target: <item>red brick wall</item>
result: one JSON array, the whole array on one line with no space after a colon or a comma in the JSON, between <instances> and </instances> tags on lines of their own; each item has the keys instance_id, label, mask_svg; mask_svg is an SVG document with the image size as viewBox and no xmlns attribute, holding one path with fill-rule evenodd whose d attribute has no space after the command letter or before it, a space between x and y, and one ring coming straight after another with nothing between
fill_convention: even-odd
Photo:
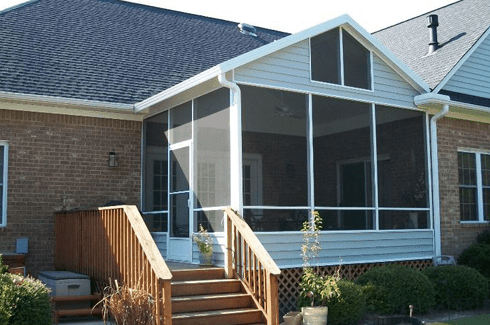
<instances>
[{"instance_id":1,"label":"red brick wall","mask_svg":"<svg viewBox=\"0 0 490 325\"><path fill-rule=\"evenodd\" d=\"M141 122L18 111L0 110L0 139L9 141L8 206L7 228L0 228L0 251L15 251L15 239L19 237L29 237L29 251L26 261L27 271L35 275L40 271L53 269L54 220L53 213L65 209L96 207L113 200L121 201L127 204L139 205L140 197L141 143ZM108 157L111 150L119 155L119 167L108 168Z\"/></svg>"},{"instance_id":2,"label":"red brick wall","mask_svg":"<svg viewBox=\"0 0 490 325\"><path fill-rule=\"evenodd\" d=\"M485 229L488 229L488 224L460 224L458 168L457 152L458 148L468 148L475 149L490 150L490 124L448 118L444 118L438 122L439 177L440 181L441 215L441 232L442 254L458 256L467 247L476 242L476 236Z\"/></svg>"}]
</instances>

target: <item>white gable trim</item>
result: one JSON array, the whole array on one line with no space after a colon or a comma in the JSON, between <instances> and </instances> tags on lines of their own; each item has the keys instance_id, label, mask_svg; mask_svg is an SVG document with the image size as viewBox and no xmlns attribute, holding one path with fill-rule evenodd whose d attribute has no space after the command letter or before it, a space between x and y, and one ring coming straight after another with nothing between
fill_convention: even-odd
<instances>
[{"instance_id":1,"label":"white gable trim","mask_svg":"<svg viewBox=\"0 0 490 325\"><path fill-rule=\"evenodd\" d=\"M334 28L341 26L345 28L356 38L361 38L361 43L376 54L416 89L421 93L430 92L430 88L427 83L410 69L379 42L375 37L370 34L358 24L349 15L344 15L310 28L301 32L286 37L263 46L222 63L195 76L185 81L134 105L136 112L146 109L155 104L171 97L179 93L226 72L231 71L241 66L256 60L294 44Z\"/></svg>"},{"instance_id":2,"label":"white gable trim","mask_svg":"<svg viewBox=\"0 0 490 325\"><path fill-rule=\"evenodd\" d=\"M472 55L481 44L490 34L490 28L488 28L485 33L482 34L478 40L466 53L459 61L449 72L434 90L435 93L438 93L448 82L461 67Z\"/></svg>"}]
</instances>

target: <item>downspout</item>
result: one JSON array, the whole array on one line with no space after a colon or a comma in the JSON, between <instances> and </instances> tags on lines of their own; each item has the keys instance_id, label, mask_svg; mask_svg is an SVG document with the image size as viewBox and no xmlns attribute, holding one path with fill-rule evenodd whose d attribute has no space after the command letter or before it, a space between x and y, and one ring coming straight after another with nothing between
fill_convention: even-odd
<instances>
[{"instance_id":1,"label":"downspout","mask_svg":"<svg viewBox=\"0 0 490 325\"><path fill-rule=\"evenodd\" d=\"M243 202L242 187L243 189L242 180L242 161L241 122L241 91L237 84L226 79L226 73L222 73L218 76L218 80L221 85L231 90L230 99L230 164L231 162L230 171L231 203L231 207L236 211L243 215Z\"/></svg>"},{"instance_id":2,"label":"downspout","mask_svg":"<svg viewBox=\"0 0 490 325\"><path fill-rule=\"evenodd\" d=\"M415 97L415 104L418 106L432 104L442 104L442 110L432 117L430 121L430 131L431 135L430 139L431 153L432 184L433 200L433 210L435 250L435 256L441 256L441 227L440 204L439 176L438 163L437 125L437 121L449 112L449 106L450 98L451 97L437 94L430 93Z\"/></svg>"},{"instance_id":3,"label":"downspout","mask_svg":"<svg viewBox=\"0 0 490 325\"><path fill-rule=\"evenodd\" d=\"M242 157L241 128L241 91L237 84L226 79L226 74L224 72L218 75L218 80L221 85L231 90L230 97L230 170L230 181L231 203L232 209L239 212L242 217L243 215L243 198L242 191L243 187L242 182ZM224 266L229 265L230 267L225 267L226 277L231 278L234 276L231 272L231 261L229 261L231 255L227 253L225 255ZM224 227L224 231L225 235L230 233L228 229L228 222L225 222ZM225 242L230 243L231 239L227 238ZM229 248L226 243L225 247Z\"/></svg>"}]
</instances>

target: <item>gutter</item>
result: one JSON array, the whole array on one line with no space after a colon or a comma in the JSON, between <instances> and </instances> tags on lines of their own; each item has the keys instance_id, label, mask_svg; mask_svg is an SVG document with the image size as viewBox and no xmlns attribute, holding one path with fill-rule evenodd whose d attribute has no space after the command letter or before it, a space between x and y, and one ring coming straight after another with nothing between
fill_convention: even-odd
<instances>
[{"instance_id":1,"label":"gutter","mask_svg":"<svg viewBox=\"0 0 490 325\"><path fill-rule=\"evenodd\" d=\"M15 100L27 101L42 102L50 104L65 105L79 106L91 108L98 108L123 110L132 113L134 110L134 105L130 104L107 102L91 100L76 99L70 98L51 96L28 94L16 93L0 91L0 99Z\"/></svg>"},{"instance_id":2,"label":"gutter","mask_svg":"<svg viewBox=\"0 0 490 325\"><path fill-rule=\"evenodd\" d=\"M218 80L221 85L231 90L230 99L230 159L231 167L230 165L231 202L231 206L235 211L239 211L242 216L243 214L243 196L241 190L243 185L242 180L242 139L241 135L242 131L241 122L241 113L242 109L241 104L241 91L236 83L226 79L226 75L224 72L218 75Z\"/></svg>"},{"instance_id":3,"label":"gutter","mask_svg":"<svg viewBox=\"0 0 490 325\"><path fill-rule=\"evenodd\" d=\"M431 93L427 93L419 96L415 96L414 101L417 107L425 105L434 104L442 105L443 106L442 110L431 118L430 123L430 129L431 137L430 135L431 157L432 181L433 185L432 189L433 195L433 211L434 229L435 251L435 256L441 256L441 227L440 204L439 176L438 163L437 127L437 121L449 112L450 97L443 95Z\"/></svg>"}]
</instances>

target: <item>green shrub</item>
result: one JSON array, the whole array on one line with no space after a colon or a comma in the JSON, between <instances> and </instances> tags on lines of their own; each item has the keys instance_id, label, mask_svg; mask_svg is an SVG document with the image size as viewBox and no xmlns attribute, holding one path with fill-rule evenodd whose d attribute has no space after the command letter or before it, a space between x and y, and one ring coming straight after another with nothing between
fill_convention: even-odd
<instances>
[{"instance_id":1,"label":"green shrub","mask_svg":"<svg viewBox=\"0 0 490 325\"><path fill-rule=\"evenodd\" d=\"M393 264L379 267L372 268L358 278L356 283L364 286L369 285L364 290L367 299L366 303L370 311L386 315L393 314L408 314L409 310L409 305L414 305L415 313L427 313L435 303L434 290L433 285L423 273L415 269L400 265Z\"/></svg>"},{"instance_id":2,"label":"green shrub","mask_svg":"<svg viewBox=\"0 0 490 325\"><path fill-rule=\"evenodd\" d=\"M0 325L4 325L8 324L15 325L52 325L52 317L49 293L49 289L44 286L40 281L29 277L27 278L18 275L6 274L0 275Z\"/></svg>"},{"instance_id":3,"label":"green shrub","mask_svg":"<svg viewBox=\"0 0 490 325\"><path fill-rule=\"evenodd\" d=\"M477 243L479 244L490 245L490 230L484 230L484 231L480 233L477 237Z\"/></svg>"},{"instance_id":4,"label":"green shrub","mask_svg":"<svg viewBox=\"0 0 490 325\"><path fill-rule=\"evenodd\" d=\"M298 302L299 307L322 306L326 306L328 301L340 293L337 283L340 279L338 277L325 275L325 276L320 275L311 268L305 268L300 283L300 294Z\"/></svg>"},{"instance_id":5,"label":"green shrub","mask_svg":"<svg viewBox=\"0 0 490 325\"><path fill-rule=\"evenodd\" d=\"M474 244L468 248L459 256L458 260L458 264L468 266L473 268L477 270L484 276L490 279L490 245L480 244Z\"/></svg>"},{"instance_id":6,"label":"green shrub","mask_svg":"<svg viewBox=\"0 0 490 325\"><path fill-rule=\"evenodd\" d=\"M426 268L423 272L434 285L436 296L436 302L439 308L448 309L464 310L482 307L488 293L488 280L475 269L465 266L460 265L458 266L443 266Z\"/></svg>"},{"instance_id":7,"label":"green shrub","mask_svg":"<svg viewBox=\"0 0 490 325\"><path fill-rule=\"evenodd\" d=\"M14 290L14 285L12 281L8 275L4 275L0 274L0 325L5 325L9 324L10 317L12 316L12 312L11 307L13 301L12 297Z\"/></svg>"},{"instance_id":8,"label":"green shrub","mask_svg":"<svg viewBox=\"0 0 490 325\"><path fill-rule=\"evenodd\" d=\"M0 274L4 274L7 273L8 267L8 266L3 264L3 257L0 253Z\"/></svg>"},{"instance_id":9,"label":"green shrub","mask_svg":"<svg viewBox=\"0 0 490 325\"><path fill-rule=\"evenodd\" d=\"M328 310L328 324L337 325L341 325L356 324L363 316L365 312L366 300L362 287L357 285L351 281L345 280L341 280L337 282L340 291L339 295L329 300L327 304Z\"/></svg>"}]
</instances>

